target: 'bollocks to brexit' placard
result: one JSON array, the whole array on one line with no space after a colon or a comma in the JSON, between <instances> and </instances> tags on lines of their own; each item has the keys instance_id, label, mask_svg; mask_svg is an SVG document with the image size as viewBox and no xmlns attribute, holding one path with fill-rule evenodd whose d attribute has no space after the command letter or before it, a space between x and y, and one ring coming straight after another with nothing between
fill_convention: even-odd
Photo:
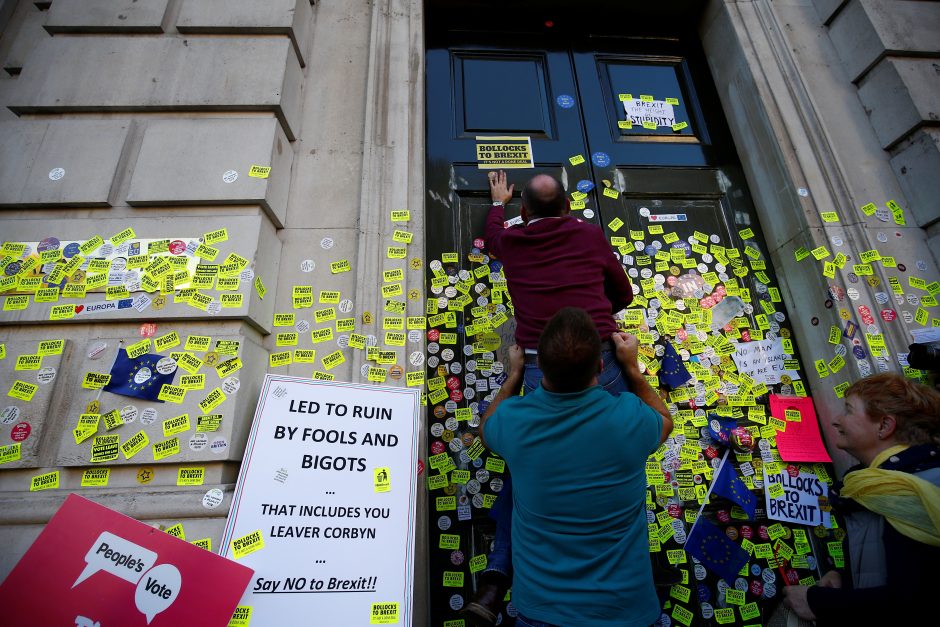
<instances>
[{"instance_id":1,"label":"'bollocks to brexit' placard","mask_svg":"<svg viewBox=\"0 0 940 627\"><path fill-rule=\"evenodd\" d=\"M16 626L51 625L154 627L186 625L226 626L251 578L252 570L72 493L0 586L0 613L3 625Z\"/></svg>"},{"instance_id":2,"label":"'bollocks to brexit' placard","mask_svg":"<svg viewBox=\"0 0 940 627\"><path fill-rule=\"evenodd\" d=\"M222 543L221 554L255 569L255 575L239 606L251 607L251 627L291 624L298 616L317 617L315 622L330 625L411 624L416 491L417 435L420 400L418 389L329 382L268 374L263 386Z\"/></svg>"}]
</instances>

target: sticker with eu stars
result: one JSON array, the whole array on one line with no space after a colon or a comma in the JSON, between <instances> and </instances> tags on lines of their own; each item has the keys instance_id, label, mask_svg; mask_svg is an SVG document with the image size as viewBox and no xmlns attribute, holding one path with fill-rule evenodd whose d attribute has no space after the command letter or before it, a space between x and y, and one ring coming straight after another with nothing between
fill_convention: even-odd
<instances>
[{"instance_id":1,"label":"sticker with eu stars","mask_svg":"<svg viewBox=\"0 0 940 627\"><path fill-rule=\"evenodd\" d=\"M581 193L586 193L594 189L595 185L592 181L585 179L578 181L576 186L578 191L583 192Z\"/></svg>"},{"instance_id":2,"label":"sticker with eu stars","mask_svg":"<svg viewBox=\"0 0 940 627\"><path fill-rule=\"evenodd\" d=\"M592 163L599 167L605 167L609 166L611 162L610 158L608 154L603 152L596 152L592 154Z\"/></svg>"},{"instance_id":3,"label":"sticker with eu stars","mask_svg":"<svg viewBox=\"0 0 940 627\"><path fill-rule=\"evenodd\" d=\"M566 94L562 94L556 98L556 102L558 106L565 109L569 109L573 107L575 103L574 98L570 95Z\"/></svg>"}]
</instances>

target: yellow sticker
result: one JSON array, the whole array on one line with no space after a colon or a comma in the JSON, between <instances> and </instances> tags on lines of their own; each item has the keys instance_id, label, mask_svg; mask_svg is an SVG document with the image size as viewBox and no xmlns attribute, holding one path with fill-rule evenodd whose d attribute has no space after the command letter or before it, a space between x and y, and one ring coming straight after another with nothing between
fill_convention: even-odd
<instances>
[{"instance_id":1,"label":"yellow sticker","mask_svg":"<svg viewBox=\"0 0 940 627\"><path fill-rule=\"evenodd\" d=\"M168 420L163 421L163 433L165 438L189 430L191 426L188 414L182 414L182 415L167 419Z\"/></svg>"},{"instance_id":2,"label":"yellow sticker","mask_svg":"<svg viewBox=\"0 0 940 627\"><path fill-rule=\"evenodd\" d=\"M197 336L189 335L185 346L185 350L190 351L195 351L200 352L208 350L211 343L211 336Z\"/></svg>"},{"instance_id":3,"label":"yellow sticker","mask_svg":"<svg viewBox=\"0 0 940 627\"><path fill-rule=\"evenodd\" d=\"M266 289L260 277L261 276L256 276L254 282L254 286L259 297L262 301L266 293Z\"/></svg>"},{"instance_id":4,"label":"yellow sticker","mask_svg":"<svg viewBox=\"0 0 940 627\"><path fill-rule=\"evenodd\" d=\"M163 384L157 398L160 400L181 404L185 398L187 390L181 387L168 384Z\"/></svg>"},{"instance_id":5,"label":"yellow sticker","mask_svg":"<svg viewBox=\"0 0 940 627\"><path fill-rule=\"evenodd\" d=\"M396 229L393 233L392 237L393 241L402 243L409 244L413 241L413 233L404 230Z\"/></svg>"},{"instance_id":6,"label":"yellow sticker","mask_svg":"<svg viewBox=\"0 0 940 627\"><path fill-rule=\"evenodd\" d=\"M820 246L810 251L816 260L821 260L829 257L831 254L826 246Z\"/></svg>"},{"instance_id":7,"label":"yellow sticker","mask_svg":"<svg viewBox=\"0 0 940 627\"><path fill-rule=\"evenodd\" d=\"M59 297L59 289L54 287L55 288L50 288L40 289L35 292L34 302L39 303L57 302ZM50 275L49 281L55 282L55 279Z\"/></svg>"},{"instance_id":8,"label":"yellow sticker","mask_svg":"<svg viewBox=\"0 0 940 627\"><path fill-rule=\"evenodd\" d=\"M323 366L326 370L330 370L339 365L345 363L345 358L341 350L337 350L321 358Z\"/></svg>"},{"instance_id":9,"label":"yellow sticker","mask_svg":"<svg viewBox=\"0 0 940 627\"><path fill-rule=\"evenodd\" d=\"M292 358L293 363L315 363L316 351L307 349L295 349Z\"/></svg>"},{"instance_id":10,"label":"yellow sticker","mask_svg":"<svg viewBox=\"0 0 940 627\"><path fill-rule=\"evenodd\" d=\"M197 373L204 363L202 360L189 353L180 353L176 360L179 366L191 374Z\"/></svg>"},{"instance_id":11,"label":"yellow sticker","mask_svg":"<svg viewBox=\"0 0 940 627\"><path fill-rule=\"evenodd\" d=\"M657 125L655 122L651 121L643 121L641 126L645 129L651 130L655 130L657 129Z\"/></svg>"},{"instance_id":12,"label":"yellow sticker","mask_svg":"<svg viewBox=\"0 0 940 627\"><path fill-rule=\"evenodd\" d=\"M331 321L336 319L336 309L332 307L328 307L330 308L325 308L314 311L314 316L315 322L319 324L324 322Z\"/></svg>"},{"instance_id":13,"label":"yellow sticker","mask_svg":"<svg viewBox=\"0 0 940 627\"><path fill-rule=\"evenodd\" d=\"M51 472L32 477L30 487L30 492L59 488L60 476L60 471L56 470Z\"/></svg>"},{"instance_id":14,"label":"yellow sticker","mask_svg":"<svg viewBox=\"0 0 940 627\"><path fill-rule=\"evenodd\" d=\"M373 603L371 607L370 624L397 624L399 621L399 603L395 602L388 602L384 603Z\"/></svg>"},{"instance_id":15,"label":"yellow sticker","mask_svg":"<svg viewBox=\"0 0 940 627\"><path fill-rule=\"evenodd\" d=\"M204 413L208 413L225 401L227 397L220 388L216 387L198 404Z\"/></svg>"},{"instance_id":16,"label":"yellow sticker","mask_svg":"<svg viewBox=\"0 0 940 627\"><path fill-rule=\"evenodd\" d=\"M154 443L152 448L153 452L154 461L159 461L165 458L178 454L180 451L180 443L179 439L175 437L164 441Z\"/></svg>"},{"instance_id":17,"label":"yellow sticker","mask_svg":"<svg viewBox=\"0 0 940 627\"><path fill-rule=\"evenodd\" d=\"M134 359L148 353L151 349L151 342L150 338L144 338L144 339L131 345L127 346L126 351L128 358Z\"/></svg>"},{"instance_id":18,"label":"yellow sticker","mask_svg":"<svg viewBox=\"0 0 940 627\"><path fill-rule=\"evenodd\" d=\"M192 541L189 543L210 552L212 551L212 541L210 537ZM231 621L228 625L232 625Z\"/></svg>"},{"instance_id":19,"label":"yellow sticker","mask_svg":"<svg viewBox=\"0 0 940 627\"><path fill-rule=\"evenodd\" d=\"M38 385L32 384L18 380L15 380L7 394L8 396L28 402L32 399L35 393L38 389Z\"/></svg>"},{"instance_id":20,"label":"yellow sticker","mask_svg":"<svg viewBox=\"0 0 940 627\"><path fill-rule=\"evenodd\" d=\"M839 222L839 217L837 212L831 211L823 212L820 214L824 222L828 223L832 223Z\"/></svg>"},{"instance_id":21,"label":"yellow sticker","mask_svg":"<svg viewBox=\"0 0 940 627\"><path fill-rule=\"evenodd\" d=\"M386 492L390 491L390 469L387 467L379 467L374 469L374 491L378 493L381 492Z\"/></svg>"},{"instance_id":22,"label":"yellow sticker","mask_svg":"<svg viewBox=\"0 0 940 627\"><path fill-rule=\"evenodd\" d=\"M216 371L219 377L223 378L241 369L243 365L240 359L238 357L219 363L216 367Z\"/></svg>"},{"instance_id":23,"label":"yellow sticker","mask_svg":"<svg viewBox=\"0 0 940 627\"><path fill-rule=\"evenodd\" d=\"M578 154L573 156L569 158L569 162L570 162L572 166L575 166L585 162L585 158L582 154Z\"/></svg>"},{"instance_id":24,"label":"yellow sticker","mask_svg":"<svg viewBox=\"0 0 940 627\"><path fill-rule=\"evenodd\" d=\"M234 559L239 559L249 554L264 548L264 541L261 531L257 530L246 535L232 540L231 547Z\"/></svg>"},{"instance_id":25,"label":"yellow sticker","mask_svg":"<svg viewBox=\"0 0 940 627\"><path fill-rule=\"evenodd\" d=\"M625 224L619 217L615 217L608 225L612 232L616 232ZM606 193L606 188L605 191Z\"/></svg>"},{"instance_id":26,"label":"yellow sticker","mask_svg":"<svg viewBox=\"0 0 940 627\"><path fill-rule=\"evenodd\" d=\"M407 255L407 247L399 247L391 246L387 248L387 258L392 259L404 259Z\"/></svg>"},{"instance_id":27,"label":"yellow sticker","mask_svg":"<svg viewBox=\"0 0 940 627\"><path fill-rule=\"evenodd\" d=\"M30 296L26 295L17 295L15 296L8 296L5 298L3 310L6 311L14 311L23 310L28 307L30 300Z\"/></svg>"},{"instance_id":28,"label":"yellow sticker","mask_svg":"<svg viewBox=\"0 0 940 627\"><path fill-rule=\"evenodd\" d=\"M19 460L21 457L21 443L18 442L13 444L4 446L0 446L0 465L13 462Z\"/></svg>"},{"instance_id":29,"label":"yellow sticker","mask_svg":"<svg viewBox=\"0 0 940 627\"><path fill-rule=\"evenodd\" d=\"M73 432L73 436L76 444L79 444L96 433L100 419L100 415L96 413L85 413L80 415L78 422Z\"/></svg>"},{"instance_id":30,"label":"yellow sticker","mask_svg":"<svg viewBox=\"0 0 940 627\"><path fill-rule=\"evenodd\" d=\"M392 210L390 214L390 218L392 222L406 222L410 221L410 211L406 209L402 210Z\"/></svg>"},{"instance_id":31,"label":"yellow sticker","mask_svg":"<svg viewBox=\"0 0 940 627\"><path fill-rule=\"evenodd\" d=\"M130 294L127 288L123 285L118 285L116 286L108 286L106 289L106 301L128 298Z\"/></svg>"},{"instance_id":32,"label":"yellow sticker","mask_svg":"<svg viewBox=\"0 0 940 627\"><path fill-rule=\"evenodd\" d=\"M186 540L184 529L182 523L178 523L164 530L166 533L182 540Z\"/></svg>"},{"instance_id":33,"label":"yellow sticker","mask_svg":"<svg viewBox=\"0 0 940 627\"><path fill-rule=\"evenodd\" d=\"M100 417L104 422L106 430L110 431L124 424L124 421L120 413L117 409L113 409Z\"/></svg>"},{"instance_id":34,"label":"yellow sticker","mask_svg":"<svg viewBox=\"0 0 940 627\"><path fill-rule=\"evenodd\" d=\"M677 132L682 130L688 127L688 123L684 121L674 124L672 124L671 127L672 130Z\"/></svg>"},{"instance_id":35,"label":"yellow sticker","mask_svg":"<svg viewBox=\"0 0 940 627\"><path fill-rule=\"evenodd\" d=\"M619 198L619 192L613 188L605 187L602 194L606 197L609 197L615 199ZM615 218L615 220L619 220L619 218Z\"/></svg>"},{"instance_id":36,"label":"yellow sticker","mask_svg":"<svg viewBox=\"0 0 940 627\"><path fill-rule=\"evenodd\" d=\"M332 262L330 265L330 269L332 274L347 272L351 270L351 266L349 260L339 260L341 261Z\"/></svg>"},{"instance_id":37,"label":"yellow sticker","mask_svg":"<svg viewBox=\"0 0 940 627\"><path fill-rule=\"evenodd\" d=\"M109 468L91 468L83 471L81 482L81 487L105 487L108 485L111 469Z\"/></svg>"},{"instance_id":38,"label":"yellow sticker","mask_svg":"<svg viewBox=\"0 0 940 627\"><path fill-rule=\"evenodd\" d=\"M251 165L248 174L249 177L267 179L271 170L270 166Z\"/></svg>"},{"instance_id":39,"label":"yellow sticker","mask_svg":"<svg viewBox=\"0 0 940 627\"><path fill-rule=\"evenodd\" d=\"M37 354L33 355L19 355L16 361L15 370L19 371L22 370L37 370L42 366L43 356Z\"/></svg>"},{"instance_id":40,"label":"yellow sticker","mask_svg":"<svg viewBox=\"0 0 940 627\"><path fill-rule=\"evenodd\" d=\"M150 438L147 437L147 434L142 431L138 431L135 435L121 445L121 451L126 459L130 459L150 443Z\"/></svg>"},{"instance_id":41,"label":"yellow sticker","mask_svg":"<svg viewBox=\"0 0 940 627\"><path fill-rule=\"evenodd\" d=\"M177 486L198 486L203 485L205 477L205 467L182 467L178 469Z\"/></svg>"},{"instance_id":42,"label":"yellow sticker","mask_svg":"<svg viewBox=\"0 0 940 627\"><path fill-rule=\"evenodd\" d=\"M276 346L297 346L299 335L297 332L283 332L276 334Z\"/></svg>"}]
</instances>

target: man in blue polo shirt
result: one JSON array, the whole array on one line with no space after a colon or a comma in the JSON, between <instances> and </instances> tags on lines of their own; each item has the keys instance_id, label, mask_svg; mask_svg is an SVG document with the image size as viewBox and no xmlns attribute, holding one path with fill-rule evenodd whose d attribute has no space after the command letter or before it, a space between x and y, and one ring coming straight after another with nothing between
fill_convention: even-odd
<instances>
[{"instance_id":1,"label":"man in blue polo shirt","mask_svg":"<svg viewBox=\"0 0 940 627\"><path fill-rule=\"evenodd\" d=\"M645 510L645 462L673 430L666 405L641 374L637 360L637 338L618 332L611 337L632 391L613 396L595 384L601 367L601 339L591 317L581 309L566 307L554 315L545 327L538 344L538 361L543 375L542 386L520 398L524 369L523 351L515 345L510 351L510 374L482 419L481 430L486 445L505 459L513 475L512 560L514 569L513 602L521 612L516 625L583 627L651 625L661 613L650 568Z\"/></svg>"}]
</instances>

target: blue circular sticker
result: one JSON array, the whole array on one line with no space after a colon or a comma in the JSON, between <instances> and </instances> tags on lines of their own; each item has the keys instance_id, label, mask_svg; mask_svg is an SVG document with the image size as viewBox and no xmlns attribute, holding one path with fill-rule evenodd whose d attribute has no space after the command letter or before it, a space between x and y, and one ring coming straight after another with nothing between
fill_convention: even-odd
<instances>
[{"instance_id":1,"label":"blue circular sticker","mask_svg":"<svg viewBox=\"0 0 940 627\"><path fill-rule=\"evenodd\" d=\"M866 355L864 350L861 346L855 345L852 350L857 359L865 359Z\"/></svg>"},{"instance_id":2,"label":"blue circular sticker","mask_svg":"<svg viewBox=\"0 0 940 627\"><path fill-rule=\"evenodd\" d=\"M502 268L503 267L501 262L499 261L492 261L490 265L490 269L491 273L498 273Z\"/></svg>"},{"instance_id":3,"label":"blue circular sticker","mask_svg":"<svg viewBox=\"0 0 940 627\"><path fill-rule=\"evenodd\" d=\"M683 240L679 240L671 244L671 248L681 248L685 250L687 257L691 257L693 252L691 246L688 241Z\"/></svg>"},{"instance_id":4,"label":"blue circular sticker","mask_svg":"<svg viewBox=\"0 0 940 627\"><path fill-rule=\"evenodd\" d=\"M592 155L592 161L596 166L601 167L605 167L611 164L610 158L608 154L603 152L597 152Z\"/></svg>"},{"instance_id":5,"label":"blue circular sticker","mask_svg":"<svg viewBox=\"0 0 940 627\"><path fill-rule=\"evenodd\" d=\"M41 253L46 251L58 249L60 246L60 241L56 238L50 237L42 240L37 247L37 252Z\"/></svg>"},{"instance_id":6,"label":"blue circular sticker","mask_svg":"<svg viewBox=\"0 0 940 627\"><path fill-rule=\"evenodd\" d=\"M63 250L63 256L70 259L75 256L79 251L79 244L74 242L67 244Z\"/></svg>"},{"instance_id":7,"label":"blue circular sticker","mask_svg":"<svg viewBox=\"0 0 940 627\"><path fill-rule=\"evenodd\" d=\"M592 181L584 179L577 182L577 190L583 193L586 193L594 189L595 185Z\"/></svg>"},{"instance_id":8,"label":"blue circular sticker","mask_svg":"<svg viewBox=\"0 0 940 627\"><path fill-rule=\"evenodd\" d=\"M646 255L651 256L655 256L655 254L659 251L651 244L650 244L645 247L644 252Z\"/></svg>"},{"instance_id":9,"label":"blue circular sticker","mask_svg":"<svg viewBox=\"0 0 940 627\"><path fill-rule=\"evenodd\" d=\"M574 99L571 95L563 94L556 97L556 102L561 108L568 109L573 107L575 103Z\"/></svg>"}]
</instances>

